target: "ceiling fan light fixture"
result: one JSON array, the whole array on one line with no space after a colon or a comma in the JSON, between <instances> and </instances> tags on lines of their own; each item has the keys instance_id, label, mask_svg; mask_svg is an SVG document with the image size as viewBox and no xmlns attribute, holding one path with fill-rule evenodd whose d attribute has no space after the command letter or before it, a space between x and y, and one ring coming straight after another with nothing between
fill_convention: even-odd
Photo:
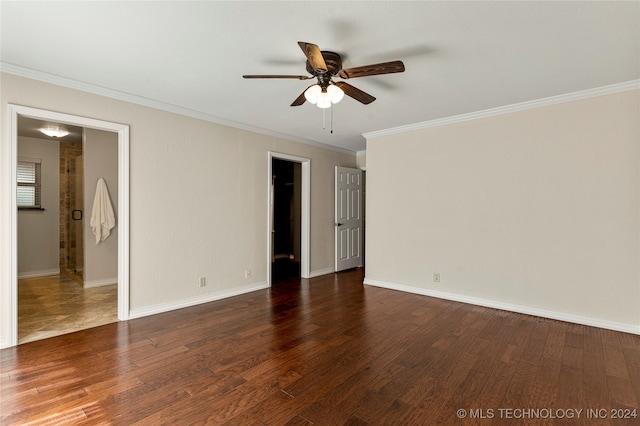
<instances>
[{"instance_id":1,"label":"ceiling fan light fixture","mask_svg":"<svg viewBox=\"0 0 640 426\"><path fill-rule=\"evenodd\" d=\"M38 130L40 131L40 132L50 137L54 137L59 138L69 135L69 131L64 128L63 128L59 126L49 125Z\"/></svg>"},{"instance_id":2,"label":"ceiling fan light fixture","mask_svg":"<svg viewBox=\"0 0 640 426\"><path fill-rule=\"evenodd\" d=\"M327 92L323 90L317 103L318 107L323 109L331 107L332 103L331 104L331 99Z\"/></svg>"},{"instance_id":3,"label":"ceiling fan light fixture","mask_svg":"<svg viewBox=\"0 0 640 426\"><path fill-rule=\"evenodd\" d=\"M343 99L344 95L344 91L339 87L335 85L329 85L326 90L332 104L335 104L339 102Z\"/></svg>"},{"instance_id":4,"label":"ceiling fan light fixture","mask_svg":"<svg viewBox=\"0 0 640 426\"><path fill-rule=\"evenodd\" d=\"M317 84L310 86L304 93L305 99L309 102L313 104L316 104L320 98L322 93L322 91L321 87Z\"/></svg>"},{"instance_id":5,"label":"ceiling fan light fixture","mask_svg":"<svg viewBox=\"0 0 640 426\"><path fill-rule=\"evenodd\" d=\"M320 108L329 108L333 104L340 102L344 96L344 91L337 86L333 85L323 88L320 85L316 84L311 86L304 92L304 96L307 101L318 106Z\"/></svg>"}]
</instances>

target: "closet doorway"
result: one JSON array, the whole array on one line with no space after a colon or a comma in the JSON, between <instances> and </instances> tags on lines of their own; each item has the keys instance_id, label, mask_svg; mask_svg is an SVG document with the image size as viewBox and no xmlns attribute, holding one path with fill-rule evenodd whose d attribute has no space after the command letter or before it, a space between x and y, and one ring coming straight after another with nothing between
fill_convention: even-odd
<instances>
[{"instance_id":1,"label":"closet doorway","mask_svg":"<svg viewBox=\"0 0 640 426\"><path fill-rule=\"evenodd\" d=\"M304 278L310 278L310 159L281 153L268 152L268 240L267 278L270 286L279 280L295 277Z\"/></svg>"},{"instance_id":2,"label":"closet doorway","mask_svg":"<svg viewBox=\"0 0 640 426\"><path fill-rule=\"evenodd\" d=\"M272 234L272 256L271 279L273 284L292 278L300 278L301 230L301 163L278 159L272 159L272 191L273 195Z\"/></svg>"}]
</instances>

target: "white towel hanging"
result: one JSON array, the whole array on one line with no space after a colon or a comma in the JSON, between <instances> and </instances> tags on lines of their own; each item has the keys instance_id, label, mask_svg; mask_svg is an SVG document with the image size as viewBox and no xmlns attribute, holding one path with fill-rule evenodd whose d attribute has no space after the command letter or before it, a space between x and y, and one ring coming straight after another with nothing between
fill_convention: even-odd
<instances>
[{"instance_id":1,"label":"white towel hanging","mask_svg":"<svg viewBox=\"0 0 640 426\"><path fill-rule=\"evenodd\" d=\"M100 178L97 183L90 223L91 228L96 240L96 245L101 241L105 240L109 237L111 230L115 225L115 217L112 205L109 196L106 184L103 178Z\"/></svg>"}]
</instances>

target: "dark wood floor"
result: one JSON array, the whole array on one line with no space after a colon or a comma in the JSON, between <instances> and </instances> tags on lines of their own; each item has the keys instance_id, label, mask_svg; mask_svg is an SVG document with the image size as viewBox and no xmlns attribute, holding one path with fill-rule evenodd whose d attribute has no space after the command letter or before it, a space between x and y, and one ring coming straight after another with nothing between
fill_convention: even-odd
<instances>
[{"instance_id":1,"label":"dark wood floor","mask_svg":"<svg viewBox=\"0 0 640 426\"><path fill-rule=\"evenodd\" d=\"M1 351L0 390L1 424L110 424L179 425L200 424L341 425L523 424L614 425L640 424L638 418L612 419L615 414L632 416L640 400L640 336L544 319L362 285L361 269L307 280L289 281L273 288L194 307L91 329L22 345Z\"/></svg>"}]
</instances>

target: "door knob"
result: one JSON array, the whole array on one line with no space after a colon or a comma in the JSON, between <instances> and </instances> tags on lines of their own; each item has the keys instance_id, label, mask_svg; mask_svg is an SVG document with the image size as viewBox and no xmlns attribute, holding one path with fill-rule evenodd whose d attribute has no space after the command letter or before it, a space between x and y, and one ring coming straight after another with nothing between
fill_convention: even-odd
<instances>
[{"instance_id":1,"label":"door knob","mask_svg":"<svg viewBox=\"0 0 640 426\"><path fill-rule=\"evenodd\" d=\"M335 223L334 225L338 227L343 225L343 223Z\"/></svg>"}]
</instances>

